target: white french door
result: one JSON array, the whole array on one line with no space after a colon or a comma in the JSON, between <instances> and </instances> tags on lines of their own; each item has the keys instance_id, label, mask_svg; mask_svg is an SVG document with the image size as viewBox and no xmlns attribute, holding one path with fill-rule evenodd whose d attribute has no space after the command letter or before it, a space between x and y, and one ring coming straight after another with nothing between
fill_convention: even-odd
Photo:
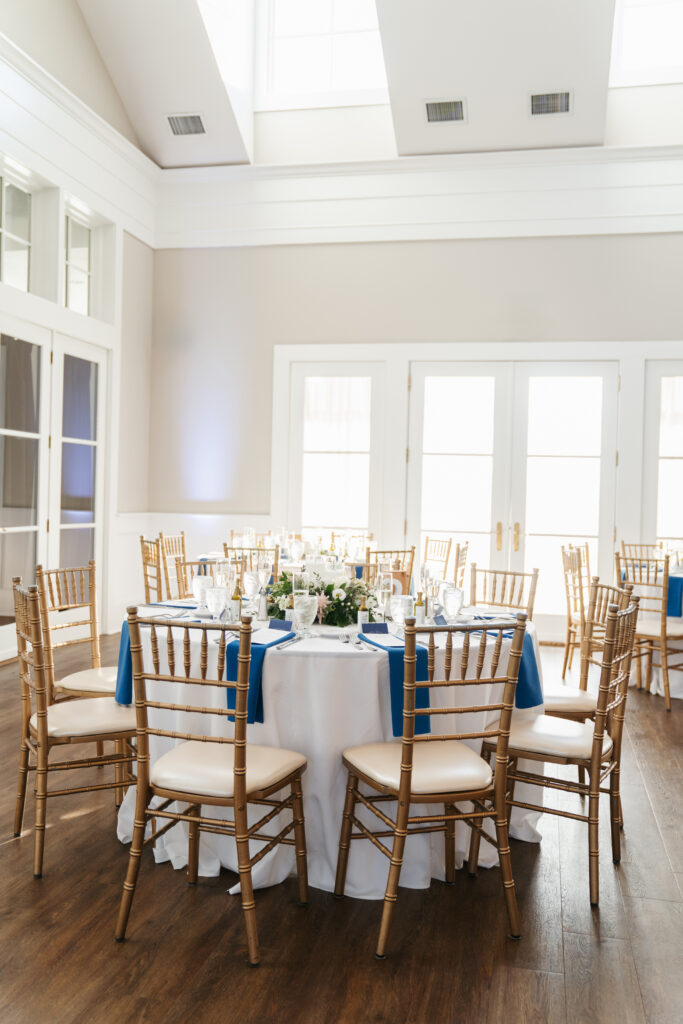
<instances>
[{"instance_id":1,"label":"white french door","mask_svg":"<svg viewBox=\"0 0 683 1024\"><path fill-rule=\"evenodd\" d=\"M643 540L649 542L659 541L676 550L683 550L683 405L683 360L648 360L646 364L646 387L642 508Z\"/></svg>"},{"instance_id":2,"label":"white french door","mask_svg":"<svg viewBox=\"0 0 683 1024\"><path fill-rule=\"evenodd\" d=\"M419 538L420 553L426 536L450 536L456 541L470 540L469 560L493 568L541 569L535 616L548 629L554 628L565 610L560 551L563 542L589 542L593 570L610 579L614 525L618 376L616 362L552 362L412 363L411 373L410 436L406 528L407 538Z\"/></svg>"}]
</instances>

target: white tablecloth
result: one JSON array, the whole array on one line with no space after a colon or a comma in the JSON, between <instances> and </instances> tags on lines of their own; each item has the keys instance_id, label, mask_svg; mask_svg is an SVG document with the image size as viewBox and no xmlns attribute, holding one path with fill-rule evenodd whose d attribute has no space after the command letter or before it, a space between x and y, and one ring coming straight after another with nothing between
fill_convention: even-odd
<instances>
[{"instance_id":1,"label":"white tablecloth","mask_svg":"<svg viewBox=\"0 0 683 1024\"><path fill-rule=\"evenodd\" d=\"M319 636L266 654L263 671L264 723L248 726L248 741L299 751L307 756L308 765L303 777L309 881L314 888L333 891L346 778L340 755L347 746L392 739L388 659L385 653L367 652L339 642L336 628L318 627ZM444 833L411 837L406 845L400 885L413 888L427 888L432 878L444 878ZM389 862L367 841L352 842L345 892L351 896L370 899L383 898ZM199 874L207 876L217 875L221 866L237 870L234 839L204 832L200 841ZM293 847L280 846L255 866L252 876L255 888L277 884L294 871ZM158 841L155 851L156 862L170 860L176 869L187 865L187 842L185 828L179 824ZM540 814L514 807L510 835L531 842L541 841L536 826ZM131 841L136 791L129 789L118 815L118 838L123 842ZM460 867L467 854L470 829L459 822L456 831L457 862ZM457 699L464 705L482 703L481 688L460 687ZM173 740L150 736L150 753L152 762L173 744ZM498 854L489 843L481 843L480 866L495 866ZM163 728L188 729L188 715L180 716L171 724L172 712L155 712L166 717ZM519 784L515 793L519 799L538 799L539 790ZM224 691L203 688L200 703L224 699ZM431 716L432 730L453 731L445 716ZM213 730L233 728L225 718L211 718ZM533 639L540 673L539 643L532 623L527 627ZM514 713L533 716L543 711L542 706ZM467 732L476 729L474 716L466 716ZM223 808L204 809L210 816L222 817ZM188 704L196 700L192 686L186 691ZM143 650L148 653L143 631Z\"/></svg>"}]
</instances>

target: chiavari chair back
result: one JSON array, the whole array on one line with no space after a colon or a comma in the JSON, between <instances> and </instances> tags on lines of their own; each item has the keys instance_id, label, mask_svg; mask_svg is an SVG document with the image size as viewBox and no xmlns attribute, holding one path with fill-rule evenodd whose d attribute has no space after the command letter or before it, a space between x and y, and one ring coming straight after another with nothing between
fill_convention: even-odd
<instances>
[{"instance_id":1,"label":"chiavari chair back","mask_svg":"<svg viewBox=\"0 0 683 1024\"><path fill-rule=\"evenodd\" d=\"M454 585L460 589L464 589L465 581L465 576L468 554L469 542L466 541L462 544L458 543L455 547L454 558Z\"/></svg>"},{"instance_id":2,"label":"chiavari chair back","mask_svg":"<svg viewBox=\"0 0 683 1024\"><path fill-rule=\"evenodd\" d=\"M51 702L57 694L66 697L113 695L116 683L116 666L102 667L97 619L96 580L96 564L92 560L85 566L46 570L40 565L36 565L36 580L39 596L47 680ZM55 652L84 644L89 645L91 668L55 679Z\"/></svg>"},{"instance_id":3,"label":"chiavari chair back","mask_svg":"<svg viewBox=\"0 0 683 1024\"><path fill-rule=\"evenodd\" d=\"M230 546L240 548L244 547L271 548L273 544L273 537L272 532L260 532L250 531L246 533L243 531L236 531L231 529L230 534L231 535Z\"/></svg>"},{"instance_id":4,"label":"chiavari chair back","mask_svg":"<svg viewBox=\"0 0 683 1024\"><path fill-rule=\"evenodd\" d=\"M375 582L381 564L389 564L392 576L398 581L402 588L403 593L409 593L413 570L415 551L415 545L408 549L373 550L367 546L366 551L364 577L371 585Z\"/></svg>"},{"instance_id":5,"label":"chiavari chair back","mask_svg":"<svg viewBox=\"0 0 683 1024\"><path fill-rule=\"evenodd\" d=\"M635 596L627 608L620 608L618 604L610 604L607 609L600 645L600 682L594 720L582 723L548 715L539 715L532 719L512 717L508 750L511 766L507 775L511 783L508 807L518 806L585 822L588 826L589 854L590 903L597 906L599 899L599 798L601 792L609 792L613 861L620 861L620 831L621 821L620 776L621 741L638 612L638 600ZM588 799L588 813L515 800L514 789L517 781L549 789L566 791ZM582 774L577 782L544 775L544 763L577 766ZM517 767L520 759L538 765L539 772ZM600 604L594 585L590 602ZM594 610L590 610L587 617L588 630ZM492 754L493 748L485 743L485 750ZM602 788L609 779L609 789Z\"/></svg>"},{"instance_id":6,"label":"chiavari chair back","mask_svg":"<svg viewBox=\"0 0 683 1024\"><path fill-rule=\"evenodd\" d=\"M659 543L625 543L622 539L620 556L624 559L640 559L645 560L661 558L665 555L665 551Z\"/></svg>"},{"instance_id":7,"label":"chiavari chair back","mask_svg":"<svg viewBox=\"0 0 683 1024\"><path fill-rule=\"evenodd\" d=\"M567 668L571 669L574 651L580 646L585 614L584 604L585 592L585 581L583 573L583 561L580 550L570 545L568 547L562 546L561 551L564 583L567 611L567 630L561 679L565 679Z\"/></svg>"},{"instance_id":8,"label":"chiavari chair back","mask_svg":"<svg viewBox=\"0 0 683 1024\"><path fill-rule=\"evenodd\" d=\"M21 699L21 735L17 797L15 807L14 836L21 835L29 772L35 772L35 810L33 876L42 878L47 801L49 797L76 794L97 790L114 789L117 805L123 800L123 786L133 781L129 769L133 757L128 742L136 730L133 710L119 707L111 697L53 702L44 639L39 590L37 586L24 588L20 577L14 577L13 586ZM114 781L48 790L49 772L92 768L97 766L113 766L115 774ZM74 743L96 743L101 750L105 740L115 741L115 753L49 763L53 747Z\"/></svg>"},{"instance_id":9,"label":"chiavari chair back","mask_svg":"<svg viewBox=\"0 0 683 1024\"><path fill-rule=\"evenodd\" d=\"M259 547L234 547L223 544L224 556L228 561L230 565L235 567L240 577L241 582L245 572L252 573L257 572L261 561L266 559L272 563L272 578L277 581L279 572L279 546L267 548Z\"/></svg>"},{"instance_id":10,"label":"chiavari chair back","mask_svg":"<svg viewBox=\"0 0 683 1024\"><path fill-rule=\"evenodd\" d=\"M159 539L150 540L140 536L143 577L145 596L145 602L149 604L152 600L158 602L163 601L162 564Z\"/></svg>"},{"instance_id":11,"label":"chiavari chair back","mask_svg":"<svg viewBox=\"0 0 683 1024\"><path fill-rule=\"evenodd\" d=\"M205 560L196 560L186 561L176 557L175 572L174 576L177 582L178 599L185 600L193 597L192 584L193 577L197 575L213 575L214 562Z\"/></svg>"},{"instance_id":12,"label":"chiavari chair back","mask_svg":"<svg viewBox=\"0 0 683 1024\"><path fill-rule=\"evenodd\" d=\"M235 837L239 866L240 884L250 963L260 962L251 873L252 866L279 844L295 845L300 903L307 902L306 850L300 777L306 766L306 757L295 752L246 743L251 651L251 618L245 616L238 625L195 623L171 624L168 620L138 616L136 607L128 609L136 713L138 758L135 825L116 930L117 941L124 939L144 846L158 839L178 822L189 823L188 883L197 883L200 832L210 832ZM290 821L273 836L262 830L283 811L289 812ZM232 820L202 813L205 806L232 808ZM152 763L150 741L175 744ZM259 821L247 823L248 805L263 805ZM250 856L250 839L266 841L258 852ZM153 822L152 835L145 839L146 824ZM274 797L286 788L287 795Z\"/></svg>"},{"instance_id":13,"label":"chiavari chair back","mask_svg":"<svg viewBox=\"0 0 683 1024\"><path fill-rule=\"evenodd\" d=\"M425 540L424 557L423 555L422 566L428 568L431 574L436 576L440 579L446 580L452 542L451 538L445 539L431 538L427 536Z\"/></svg>"},{"instance_id":14,"label":"chiavari chair back","mask_svg":"<svg viewBox=\"0 0 683 1024\"><path fill-rule=\"evenodd\" d=\"M635 658L638 677L638 687L642 685L642 659L646 664L646 688L650 691L653 667L661 668L666 710L671 711L671 705L669 671L683 667L683 653L681 649L683 638L683 619L667 615L668 607L669 573L670 558L669 554L654 558L621 555L617 552L615 558L617 580L633 584L634 593L640 597L640 610ZM655 655L659 655L659 665L655 665Z\"/></svg>"},{"instance_id":15,"label":"chiavari chair back","mask_svg":"<svg viewBox=\"0 0 683 1024\"><path fill-rule=\"evenodd\" d=\"M529 619L532 620L539 572L535 567L530 573L507 570L495 570L479 569L476 563L472 563L470 573L470 605L495 609L508 609L512 611L525 611Z\"/></svg>"},{"instance_id":16,"label":"chiavari chair back","mask_svg":"<svg viewBox=\"0 0 683 1024\"><path fill-rule=\"evenodd\" d=\"M184 562L187 558L184 530L176 535L167 535L159 534L159 547L163 569L165 588L166 588L165 599L170 600L180 598L179 587L175 574L176 560L180 557Z\"/></svg>"},{"instance_id":17,"label":"chiavari chair back","mask_svg":"<svg viewBox=\"0 0 683 1024\"><path fill-rule=\"evenodd\" d=\"M351 839L366 838L390 860L390 864L376 956L385 956L392 911L396 902L406 836L442 830L445 834L446 882L455 881L455 822L461 820L498 849L504 894L512 935L519 936L520 928L510 857L505 804L508 737L526 625L526 614L518 613L515 623L491 620L482 631L481 622L442 627L416 626L414 619L406 619L403 700L403 730L401 742L377 743L349 748L342 755L348 775L334 895L343 896ZM427 681L416 681L417 642L427 643ZM495 752L495 770L468 745L473 740L487 741ZM373 814L381 826L374 832L356 816L357 803ZM410 814L411 803L438 805L432 814ZM416 732L416 722L429 715L430 732ZM487 818L495 820L496 840L482 828ZM426 690L429 695L428 706L416 700L417 692ZM371 788L375 795L366 796L358 790L360 782ZM390 817L388 801L398 800L395 817ZM380 840L391 839L390 849Z\"/></svg>"}]
</instances>

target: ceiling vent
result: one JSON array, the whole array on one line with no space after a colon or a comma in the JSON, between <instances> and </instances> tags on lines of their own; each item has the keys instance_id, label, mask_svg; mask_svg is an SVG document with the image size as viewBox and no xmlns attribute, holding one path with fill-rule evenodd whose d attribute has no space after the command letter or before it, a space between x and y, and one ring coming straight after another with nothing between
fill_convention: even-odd
<instances>
[{"instance_id":1,"label":"ceiling vent","mask_svg":"<svg viewBox=\"0 0 683 1024\"><path fill-rule=\"evenodd\" d=\"M182 136L204 134L205 129L200 115L196 114L188 115L168 115L168 121L172 131L175 136Z\"/></svg>"},{"instance_id":2,"label":"ceiling vent","mask_svg":"<svg viewBox=\"0 0 683 1024\"><path fill-rule=\"evenodd\" d=\"M426 102L427 121L431 123L436 122L463 122L465 119L464 104L464 100L453 100L449 101Z\"/></svg>"},{"instance_id":3,"label":"ceiling vent","mask_svg":"<svg viewBox=\"0 0 683 1024\"><path fill-rule=\"evenodd\" d=\"M555 93L539 94L531 95L531 115L535 116L553 114L570 113L570 92L559 92Z\"/></svg>"}]
</instances>

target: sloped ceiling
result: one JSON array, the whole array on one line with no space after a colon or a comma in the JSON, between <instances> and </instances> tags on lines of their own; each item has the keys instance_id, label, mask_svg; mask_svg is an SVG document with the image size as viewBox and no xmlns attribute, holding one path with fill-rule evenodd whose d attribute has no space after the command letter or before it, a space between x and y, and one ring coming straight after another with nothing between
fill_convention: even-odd
<instances>
[{"instance_id":1,"label":"sloped ceiling","mask_svg":"<svg viewBox=\"0 0 683 1024\"><path fill-rule=\"evenodd\" d=\"M229 15L234 15L235 45L250 54L253 43L253 5L251 0L233 0L228 4L214 0L77 0L104 62L117 88L144 152L162 167L176 167L249 162L252 158L251 59L244 63L243 88L234 75L227 82L222 65L226 46L219 46L215 53L207 30L207 22L215 31L217 18L223 11L223 28L230 35ZM204 135L174 136L169 126L168 114L200 114L206 130ZM243 115L248 103L248 117Z\"/></svg>"},{"instance_id":2,"label":"sloped ceiling","mask_svg":"<svg viewBox=\"0 0 683 1024\"><path fill-rule=\"evenodd\" d=\"M615 0L394 0L376 0L398 151L399 155L593 145L603 142ZM569 91L570 112L531 117L530 95ZM464 122L428 122L426 102L464 100Z\"/></svg>"}]
</instances>

